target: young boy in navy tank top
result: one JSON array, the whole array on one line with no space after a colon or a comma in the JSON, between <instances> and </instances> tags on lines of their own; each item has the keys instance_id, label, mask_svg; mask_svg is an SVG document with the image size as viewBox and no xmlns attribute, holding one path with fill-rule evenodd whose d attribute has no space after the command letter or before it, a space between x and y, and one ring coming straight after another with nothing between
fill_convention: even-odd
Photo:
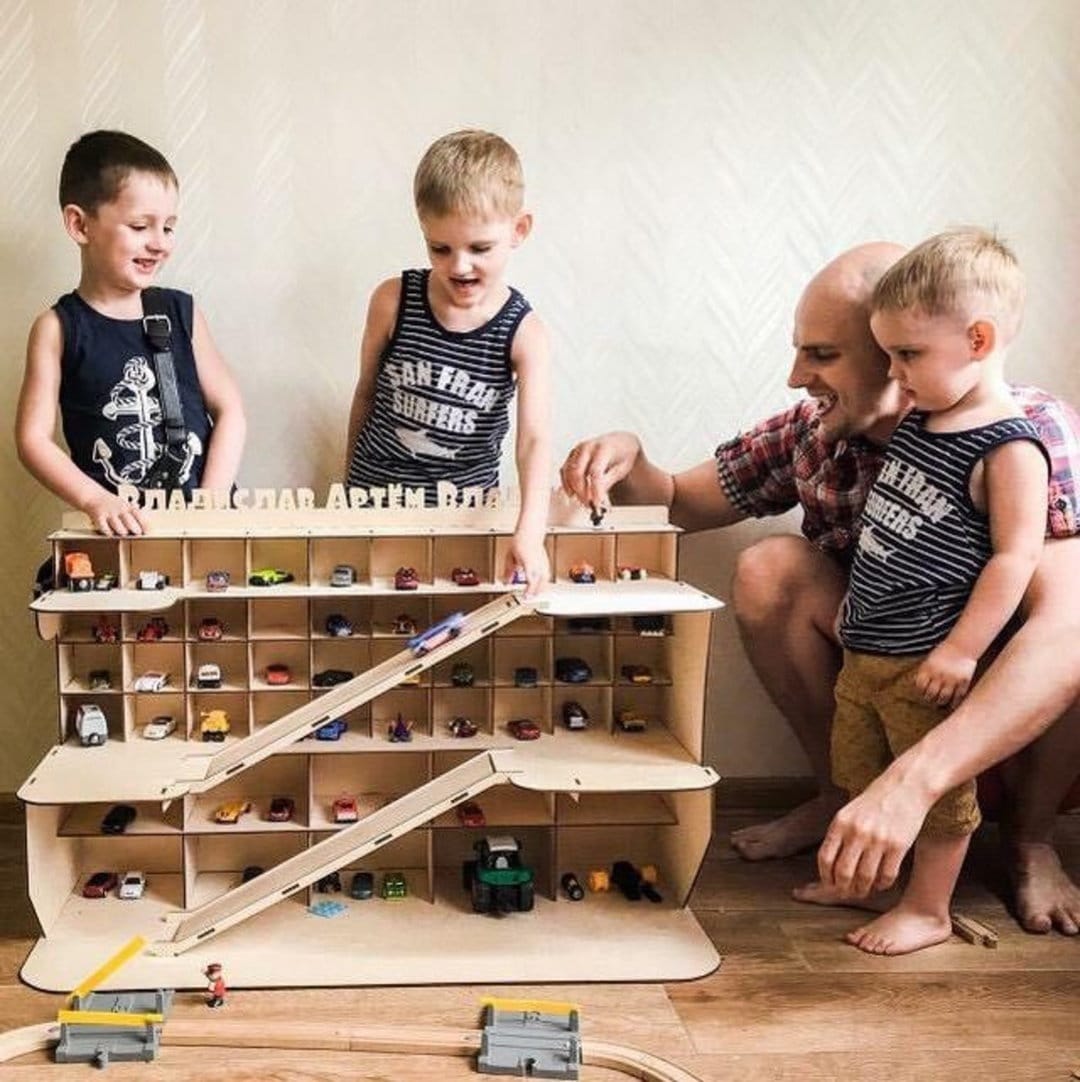
<instances>
[{"instance_id":1,"label":"young boy in navy tank top","mask_svg":"<svg viewBox=\"0 0 1080 1082\"><path fill-rule=\"evenodd\" d=\"M1034 427L1014 400L1003 375L1006 352L1020 325L1024 294L1023 276L1011 251L991 233L964 228L934 236L905 255L880 280L871 299L871 328L911 406L892 438L864 511L850 584L838 621L845 662L836 686L837 706L832 729L832 767L835 782L853 796L865 789L890 761L923 738L967 694L978 664L1016 611L1038 562L1046 524L1047 455ZM872 954L907 953L945 940L951 933L949 902L971 838L980 820L973 781L946 794L930 811L915 846L912 873L897 905L847 936L848 942ZM824 883L814 883L795 891L799 899L829 905L848 900Z\"/></svg>"},{"instance_id":2,"label":"young boy in navy tank top","mask_svg":"<svg viewBox=\"0 0 1080 1082\"><path fill-rule=\"evenodd\" d=\"M509 408L516 391L516 454L521 506L503 574L508 582L519 568L532 595L550 576L544 541L550 491L550 364L547 331L526 300L503 280L510 253L528 237L533 217L524 208L524 179L519 157L507 141L489 132L466 130L441 137L425 152L414 177L414 199L431 266L381 282L370 299L360 350L360 372L350 412L346 472L349 485L368 487L395 484L424 488L426 505L435 505L438 481L488 490L498 487L501 446L509 426Z\"/></svg>"},{"instance_id":3,"label":"young boy in navy tank top","mask_svg":"<svg viewBox=\"0 0 1080 1082\"><path fill-rule=\"evenodd\" d=\"M172 252L177 218L178 180L166 159L155 149L123 131L97 131L85 134L69 148L61 170L59 196L65 229L80 249L81 273L78 286L37 317L31 328L16 421L16 442L21 461L38 480L69 504L85 512L97 530L112 535L140 534L147 528L144 513L116 495L120 486L155 487L153 475L166 449L162 396L142 324L143 296ZM186 433L183 449L173 447L178 487L187 494L195 487L227 492L234 483L246 432L240 393L190 295L174 290L160 291L171 326L171 352ZM58 410L69 454L54 439Z\"/></svg>"}]
</instances>

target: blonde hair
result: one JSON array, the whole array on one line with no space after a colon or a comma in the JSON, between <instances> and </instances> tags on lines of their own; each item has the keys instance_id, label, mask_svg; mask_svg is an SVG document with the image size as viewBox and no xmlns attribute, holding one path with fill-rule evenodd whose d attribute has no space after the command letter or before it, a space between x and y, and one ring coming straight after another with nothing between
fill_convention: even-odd
<instances>
[{"instance_id":1,"label":"blonde hair","mask_svg":"<svg viewBox=\"0 0 1080 1082\"><path fill-rule=\"evenodd\" d=\"M440 217L454 212L480 216L494 214L510 217L517 215L522 209L524 196L524 177L520 159L512 146L498 135L481 130L462 130L443 136L430 146L419 163L414 180L414 199L418 215Z\"/></svg>"},{"instance_id":2,"label":"blonde hair","mask_svg":"<svg viewBox=\"0 0 1080 1082\"><path fill-rule=\"evenodd\" d=\"M976 227L963 227L942 232L920 243L889 268L875 287L870 306L872 311L920 310L930 316L959 314L969 319L991 317L1007 342L1018 332L1023 312L1025 293L1024 277L1014 253L995 233Z\"/></svg>"}]
</instances>

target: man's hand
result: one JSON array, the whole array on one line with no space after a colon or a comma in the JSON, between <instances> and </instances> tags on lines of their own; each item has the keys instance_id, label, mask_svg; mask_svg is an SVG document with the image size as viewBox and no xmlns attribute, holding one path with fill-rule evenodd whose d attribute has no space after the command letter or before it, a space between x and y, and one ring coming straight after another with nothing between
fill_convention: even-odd
<instances>
[{"instance_id":1,"label":"man's hand","mask_svg":"<svg viewBox=\"0 0 1080 1082\"><path fill-rule=\"evenodd\" d=\"M965 655L946 640L933 649L916 671L914 678L915 687L928 702L943 706L957 707L970 688L978 660Z\"/></svg>"},{"instance_id":2,"label":"man's hand","mask_svg":"<svg viewBox=\"0 0 1080 1082\"><path fill-rule=\"evenodd\" d=\"M526 588L524 598L534 597L550 580L550 565L548 555L542 537L538 539L531 538L521 533L515 533L508 549L503 570L504 581L508 583L512 582L516 570L520 568L525 577Z\"/></svg>"},{"instance_id":3,"label":"man's hand","mask_svg":"<svg viewBox=\"0 0 1080 1082\"><path fill-rule=\"evenodd\" d=\"M79 507L89 518L95 529L107 536L137 536L148 532L148 523L144 513L139 507L101 488L101 490Z\"/></svg>"},{"instance_id":4,"label":"man's hand","mask_svg":"<svg viewBox=\"0 0 1080 1082\"><path fill-rule=\"evenodd\" d=\"M631 473L641 453L641 445L638 437L629 432L613 432L577 443L569 453L560 471L562 486L567 495L577 498L582 504L599 508L609 506L609 491Z\"/></svg>"},{"instance_id":5,"label":"man's hand","mask_svg":"<svg viewBox=\"0 0 1080 1082\"><path fill-rule=\"evenodd\" d=\"M887 889L895 882L904 856L914 843L933 800L918 787L903 780L893 780L886 771L861 794L842 808L834 818L818 851L819 877L823 883L844 893L861 898L875 891Z\"/></svg>"}]
</instances>

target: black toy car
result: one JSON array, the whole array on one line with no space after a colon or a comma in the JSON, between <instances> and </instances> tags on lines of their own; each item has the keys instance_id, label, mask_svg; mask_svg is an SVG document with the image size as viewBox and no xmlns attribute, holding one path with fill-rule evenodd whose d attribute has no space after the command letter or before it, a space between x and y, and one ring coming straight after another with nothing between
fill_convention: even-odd
<instances>
[{"instance_id":1,"label":"black toy car","mask_svg":"<svg viewBox=\"0 0 1080 1082\"><path fill-rule=\"evenodd\" d=\"M246 883L264 873L264 869L260 866L254 865L249 865L244 868L242 874L242 883Z\"/></svg>"},{"instance_id":2,"label":"black toy car","mask_svg":"<svg viewBox=\"0 0 1080 1082\"><path fill-rule=\"evenodd\" d=\"M354 874L351 882L349 894L352 898L361 900L373 898L374 893L374 878L371 872L363 871L359 871Z\"/></svg>"},{"instance_id":3,"label":"black toy car","mask_svg":"<svg viewBox=\"0 0 1080 1082\"><path fill-rule=\"evenodd\" d=\"M317 880L314 887L315 891L320 893L341 892L342 886L339 871L333 871Z\"/></svg>"},{"instance_id":4,"label":"black toy car","mask_svg":"<svg viewBox=\"0 0 1080 1082\"><path fill-rule=\"evenodd\" d=\"M105 834L117 834L124 833L129 825L133 822L137 815L137 811L133 806L126 804L119 804L112 807L106 814L102 820L100 827L101 832Z\"/></svg>"},{"instance_id":5,"label":"black toy car","mask_svg":"<svg viewBox=\"0 0 1080 1082\"><path fill-rule=\"evenodd\" d=\"M353 679L354 675L351 671L341 669L331 668L314 674L311 679L312 687L323 688L335 686Z\"/></svg>"},{"instance_id":6,"label":"black toy car","mask_svg":"<svg viewBox=\"0 0 1080 1082\"><path fill-rule=\"evenodd\" d=\"M583 659L576 657L561 657L556 659L555 668L556 679L562 682L571 683L584 683L589 681L592 676L591 668Z\"/></svg>"},{"instance_id":7,"label":"black toy car","mask_svg":"<svg viewBox=\"0 0 1080 1082\"><path fill-rule=\"evenodd\" d=\"M536 668L531 666L521 666L514 669L514 686L521 688L532 688L537 686L538 680L538 673Z\"/></svg>"}]
</instances>

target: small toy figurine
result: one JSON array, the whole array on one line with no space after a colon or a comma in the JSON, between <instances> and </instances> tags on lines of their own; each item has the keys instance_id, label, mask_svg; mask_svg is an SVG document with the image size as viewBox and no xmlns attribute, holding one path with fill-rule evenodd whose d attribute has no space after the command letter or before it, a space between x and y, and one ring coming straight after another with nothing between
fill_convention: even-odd
<instances>
[{"instance_id":1,"label":"small toy figurine","mask_svg":"<svg viewBox=\"0 0 1080 1082\"><path fill-rule=\"evenodd\" d=\"M589 503L591 524L595 527L600 527L607 512L607 507Z\"/></svg>"},{"instance_id":2,"label":"small toy figurine","mask_svg":"<svg viewBox=\"0 0 1080 1082\"><path fill-rule=\"evenodd\" d=\"M225 1005L226 987L222 972L222 966L217 963L211 963L203 970L208 983L207 987L208 997L205 1004L211 1008L218 1008Z\"/></svg>"},{"instance_id":3,"label":"small toy figurine","mask_svg":"<svg viewBox=\"0 0 1080 1082\"><path fill-rule=\"evenodd\" d=\"M210 570L206 575L205 584L207 592L222 592L229 588L231 581L231 575L227 570Z\"/></svg>"},{"instance_id":4,"label":"small toy figurine","mask_svg":"<svg viewBox=\"0 0 1080 1082\"><path fill-rule=\"evenodd\" d=\"M451 676L451 682L454 687L472 687L475 681L475 673L472 665L467 662L458 662L453 665Z\"/></svg>"},{"instance_id":5,"label":"small toy figurine","mask_svg":"<svg viewBox=\"0 0 1080 1082\"><path fill-rule=\"evenodd\" d=\"M476 724L470 719L464 716L456 716L447 724L451 735L456 738L470 738L476 735L478 731Z\"/></svg>"},{"instance_id":6,"label":"small toy figurine","mask_svg":"<svg viewBox=\"0 0 1080 1082\"><path fill-rule=\"evenodd\" d=\"M402 613L395 617L393 623L393 633L397 635L406 635L411 636L417 634L417 626L416 622L412 616L406 613Z\"/></svg>"},{"instance_id":7,"label":"small toy figurine","mask_svg":"<svg viewBox=\"0 0 1080 1082\"><path fill-rule=\"evenodd\" d=\"M395 721L389 724L388 729L388 734L390 742L411 742L412 738L412 732L413 722L404 720L400 711L396 717Z\"/></svg>"}]
</instances>

